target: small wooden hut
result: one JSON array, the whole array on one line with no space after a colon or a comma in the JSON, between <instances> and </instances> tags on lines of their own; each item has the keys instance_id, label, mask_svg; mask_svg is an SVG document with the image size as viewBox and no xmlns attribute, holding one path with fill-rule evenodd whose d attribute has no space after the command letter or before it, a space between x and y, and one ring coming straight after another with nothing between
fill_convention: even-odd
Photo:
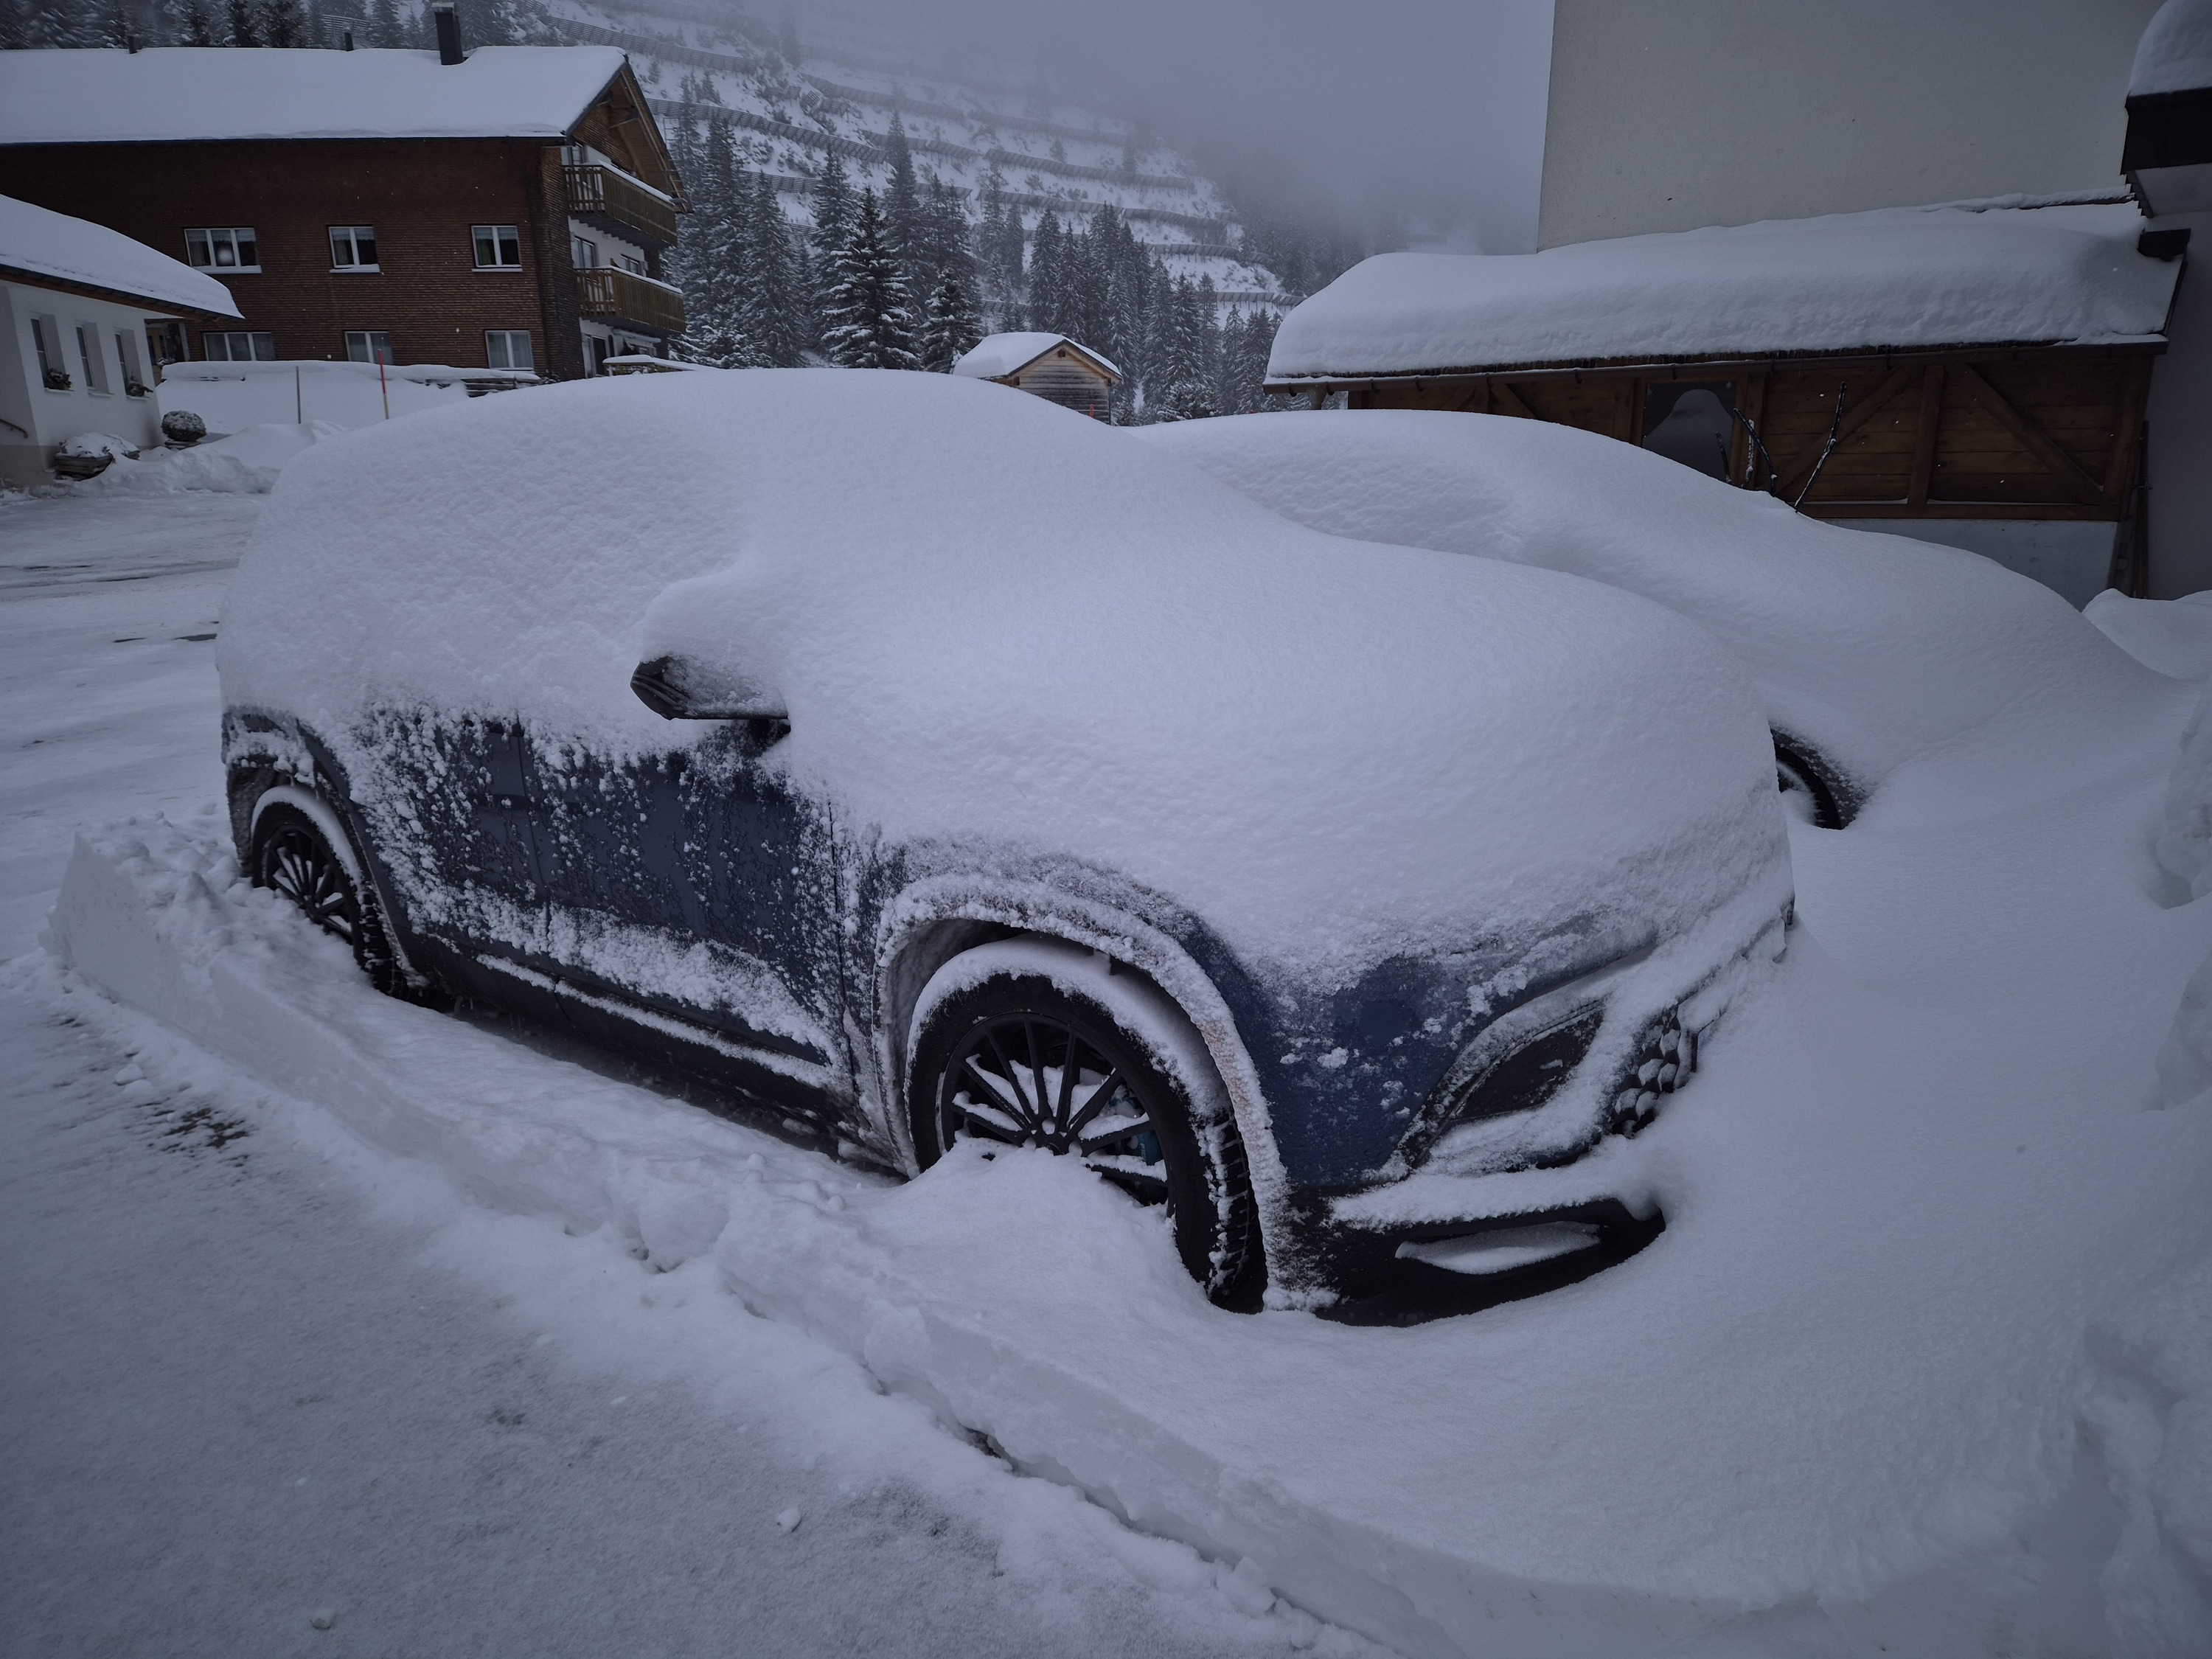
<instances>
[{"instance_id":1,"label":"small wooden hut","mask_svg":"<svg viewBox=\"0 0 2212 1659\"><path fill-rule=\"evenodd\" d=\"M1116 367L1100 354L1060 334L1030 331L1000 333L986 337L954 363L952 373L1011 386L1098 419L1107 418L1110 390L1123 378Z\"/></svg>"},{"instance_id":2,"label":"small wooden hut","mask_svg":"<svg viewBox=\"0 0 2212 1659\"><path fill-rule=\"evenodd\" d=\"M2180 265L2172 249L2142 238L2140 214L2126 203L2011 204L1896 210L1574 244L1527 256L1384 255L1365 261L1292 311L1277 336L1266 389L1360 407L1471 410L1559 422L1644 446L1743 487L1771 490L1824 519L1891 520L1881 526L1966 545L1961 520L2037 526L2079 545L2111 532L2114 578L2140 592L2148 555L2139 505L2143 410Z\"/></svg>"}]
</instances>

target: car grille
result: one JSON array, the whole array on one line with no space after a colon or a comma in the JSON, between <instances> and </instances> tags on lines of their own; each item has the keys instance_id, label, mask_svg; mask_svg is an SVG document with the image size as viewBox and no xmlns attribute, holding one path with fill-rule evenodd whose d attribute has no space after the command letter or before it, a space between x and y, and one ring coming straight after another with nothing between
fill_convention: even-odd
<instances>
[{"instance_id":1,"label":"car grille","mask_svg":"<svg viewBox=\"0 0 2212 1659\"><path fill-rule=\"evenodd\" d=\"M1632 1065L1625 1069L1607 1113L1607 1132L1632 1136L1653 1121L1663 1097L1686 1086L1697 1065L1698 1033L1683 1030L1677 1013L1671 1012L1644 1030Z\"/></svg>"}]
</instances>

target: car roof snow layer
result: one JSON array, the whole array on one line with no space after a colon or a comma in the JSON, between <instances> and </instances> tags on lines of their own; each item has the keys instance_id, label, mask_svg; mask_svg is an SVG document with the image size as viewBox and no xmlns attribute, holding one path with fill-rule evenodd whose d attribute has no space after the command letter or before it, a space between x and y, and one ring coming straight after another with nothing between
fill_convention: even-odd
<instances>
[{"instance_id":1,"label":"car roof snow layer","mask_svg":"<svg viewBox=\"0 0 2212 1659\"><path fill-rule=\"evenodd\" d=\"M1376 953L1619 905L1630 932L1667 927L1764 881L1786 896L1786 855L1763 722L1749 688L1689 624L1646 600L1554 572L1334 538L1291 524L1194 469L1076 413L979 381L911 373L818 369L624 377L533 390L381 424L307 452L283 475L239 572L220 649L226 701L300 715L336 742L386 708L522 717L541 741L641 752L706 740L709 723L659 721L628 690L635 664L672 652L708 659L779 692L792 723L769 763L892 841L989 845L1094 863L1193 906L1257 954Z\"/></svg>"}]
</instances>

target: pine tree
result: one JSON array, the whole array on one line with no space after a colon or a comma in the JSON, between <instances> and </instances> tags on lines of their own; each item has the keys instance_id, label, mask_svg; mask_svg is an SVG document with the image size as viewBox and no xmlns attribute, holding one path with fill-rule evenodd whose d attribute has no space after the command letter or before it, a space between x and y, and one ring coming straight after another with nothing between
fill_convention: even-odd
<instances>
[{"instance_id":1,"label":"pine tree","mask_svg":"<svg viewBox=\"0 0 2212 1659\"><path fill-rule=\"evenodd\" d=\"M746 314L748 329L758 345L764 364L787 368L802 362L809 338L804 292L797 280L793 266L791 234L772 181L763 171L751 174L750 206L747 219L751 290Z\"/></svg>"},{"instance_id":2,"label":"pine tree","mask_svg":"<svg viewBox=\"0 0 2212 1659\"><path fill-rule=\"evenodd\" d=\"M754 328L750 301L755 286L751 269L750 199L744 188L744 169L737 163L732 124L725 117L716 117L709 125L698 175L687 266L685 351L690 358L725 368L759 367L767 359Z\"/></svg>"},{"instance_id":3,"label":"pine tree","mask_svg":"<svg viewBox=\"0 0 2212 1659\"><path fill-rule=\"evenodd\" d=\"M831 361L844 367L912 369L921 365L914 347L915 325L904 280L873 190L863 190L849 238L835 267L835 276L825 300L823 341Z\"/></svg>"},{"instance_id":4,"label":"pine tree","mask_svg":"<svg viewBox=\"0 0 2212 1659\"><path fill-rule=\"evenodd\" d=\"M818 338L826 329L830 291L838 280L838 263L851 236L854 211L854 199L847 173L837 152L831 149L811 195L811 243L815 283L813 295Z\"/></svg>"},{"instance_id":5,"label":"pine tree","mask_svg":"<svg viewBox=\"0 0 2212 1659\"><path fill-rule=\"evenodd\" d=\"M187 0L182 20L182 45L194 47L210 47L216 45L213 31L202 0Z\"/></svg>"},{"instance_id":6,"label":"pine tree","mask_svg":"<svg viewBox=\"0 0 2212 1659\"><path fill-rule=\"evenodd\" d=\"M298 0L264 0L261 20L266 45L277 48L294 48L302 45L304 39L304 20Z\"/></svg>"},{"instance_id":7,"label":"pine tree","mask_svg":"<svg viewBox=\"0 0 2212 1659\"><path fill-rule=\"evenodd\" d=\"M922 368L933 372L949 373L958 358L979 342L982 332L974 301L957 276L947 272L932 296L923 332L921 348Z\"/></svg>"},{"instance_id":8,"label":"pine tree","mask_svg":"<svg viewBox=\"0 0 2212 1659\"><path fill-rule=\"evenodd\" d=\"M410 44L394 0L370 0L368 19L368 44L380 48L399 48Z\"/></svg>"},{"instance_id":9,"label":"pine tree","mask_svg":"<svg viewBox=\"0 0 2212 1659\"><path fill-rule=\"evenodd\" d=\"M1057 214L1048 207L1040 218L1031 244L1027 288L1028 326L1036 331L1055 331L1065 302L1065 264L1063 257L1063 238Z\"/></svg>"},{"instance_id":10,"label":"pine tree","mask_svg":"<svg viewBox=\"0 0 2212 1659\"><path fill-rule=\"evenodd\" d=\"M227 0L227 19L229 40L228 44L235 47L258 47L264 44L260 32L259 21L251 0Z\"/></svg>"}]
</instances>

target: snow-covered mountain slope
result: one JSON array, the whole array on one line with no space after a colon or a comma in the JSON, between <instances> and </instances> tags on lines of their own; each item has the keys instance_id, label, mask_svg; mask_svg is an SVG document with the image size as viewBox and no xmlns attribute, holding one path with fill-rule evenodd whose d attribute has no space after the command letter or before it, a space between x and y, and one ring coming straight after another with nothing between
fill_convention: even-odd
<instances>
[{"instance_id":1,"label":"snow-covered mountain slope","mask_svg":"<svg viewBox=\"0 0 2212 1659\"><path fill-rule=\"evenodd\" d=\"M994 171L1030 231L1046 210L1083 220L1108 203L1122 212L1138 239L1168 259L1174 275L1212 278L1224 303L1288 305L1295 301L1273 272L1244 257L1242 228L1218 188L1188 158L1150 142L1127 119L1067 104L988 66L902 67L896 46L854 23L812 19L805 42L733 7L674 0L548 0L547 9L566 38L626 50L665 128L726 114L738 127L742 161L770 177L794 219L804 219L814 178L830 153L841 155L856 186L887 185L890 163L883 145L895 117L902 125L922 178L934 174L964 194L972 222L981 220L984 187Z\"/></svg>"}]
</instances>

